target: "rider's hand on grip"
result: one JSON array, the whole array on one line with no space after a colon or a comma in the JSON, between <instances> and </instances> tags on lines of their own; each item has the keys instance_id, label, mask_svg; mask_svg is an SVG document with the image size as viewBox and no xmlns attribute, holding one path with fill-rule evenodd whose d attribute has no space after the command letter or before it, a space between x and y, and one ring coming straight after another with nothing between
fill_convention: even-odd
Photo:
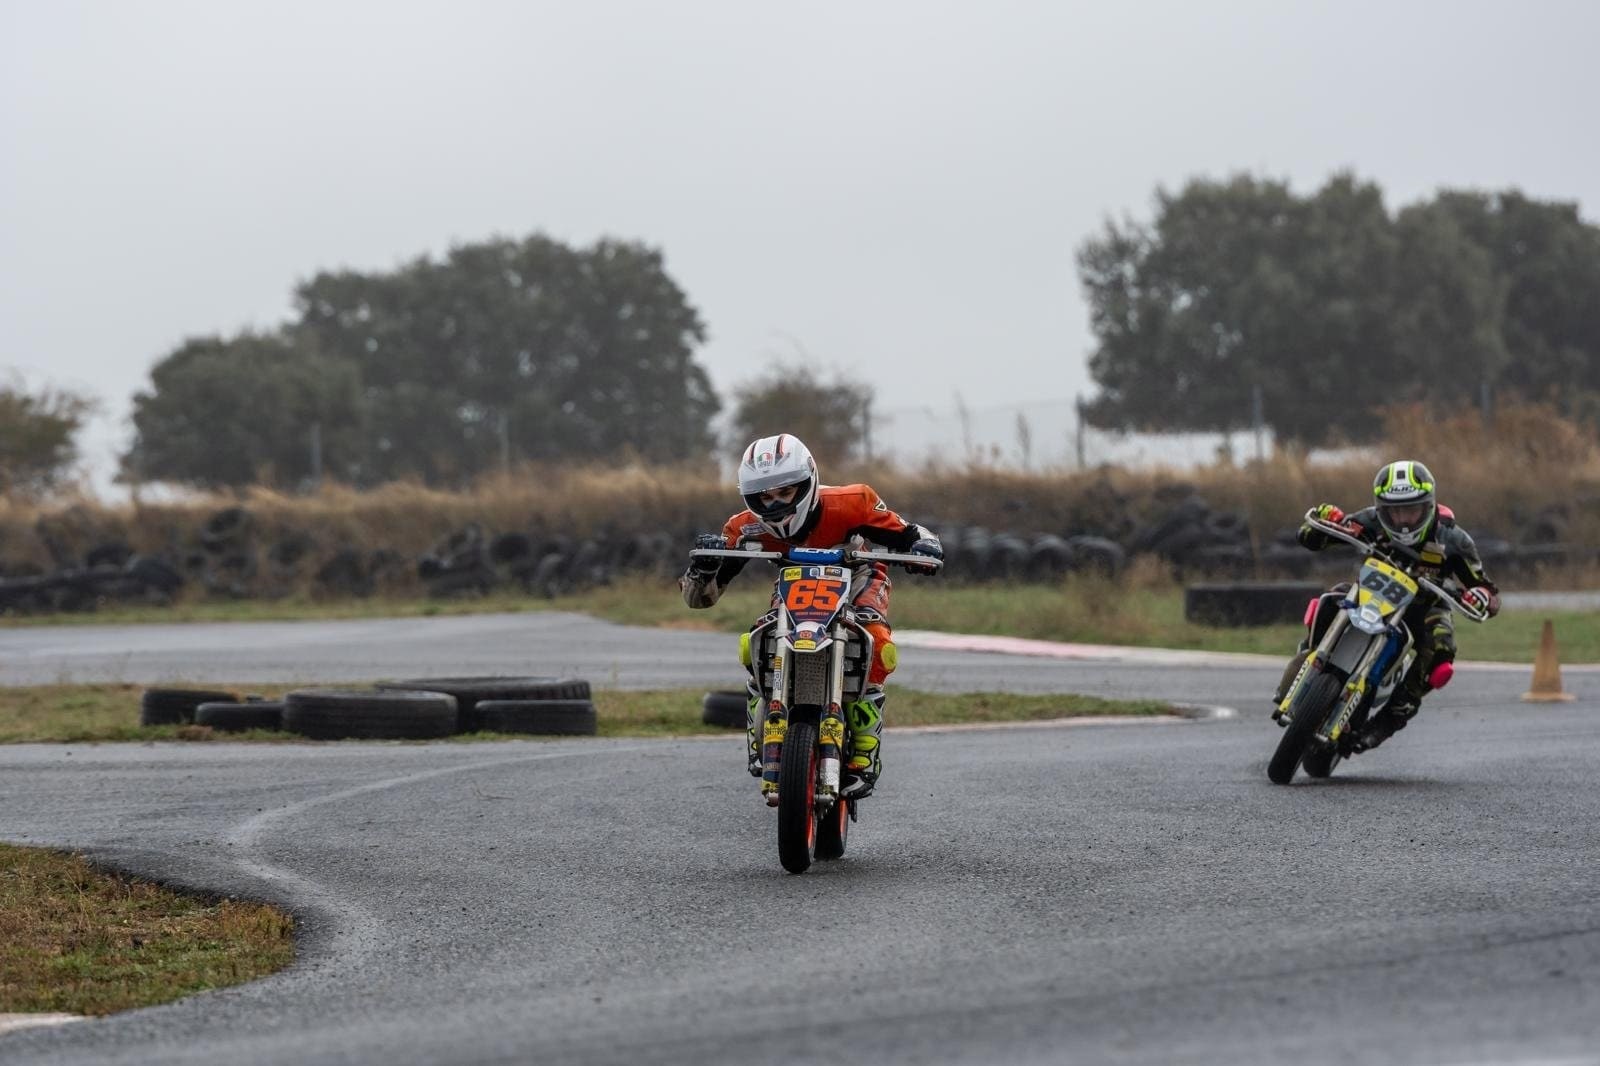
<instances>
[{"instance_id":1,"label":"rider's hand on grip","mask_svg":"<svg viewBox=\"0 0 1600 1066\"><path fill-rule=\"evenodd\" d=\"M1318 520L1333 524L1338 524L1344 521L1345 515L1342 509L1331 503L1322 503L1313 509L1313 514Z\"/></svg>"},{"instance_id":2,"label":"rider's hand on grip","mask_svg":"<svg viewBox=\"0 0 1600 1066\"><path fill-rule=\"evenodd\" d=\"M914 542L910 549L910 553L941 561L945 558L942 546L939 541L929 538L923 538ZM921 567L910 563L904 564L904 568L907 572L917 574L929 574L933 572L933 567Z\"/></svg>"},{"instance_id":3,"label":"rider's hand on grip","mask_svg":"<svg viewBox=\"0 0 1600 1066\"><path fill-rule=\"evenodd\" d=\"M716 557L693 557L690 561L690 569L698 574L705 575L715 574L721 568L722 560ZM725 537L719 534L702 533L696 536L694 547L698 549L726 549L728 545Z\"/></svg>"},{"instance_id":4,"label":"rider's hand on grip","mask_svg":"<svg viewBox=\"0 0 1600 1066\"><path fill-rule=\"evenodd\" d=\"M1461 596L1462 602L1474 610L1489 614L1494 614L1497 607L1497 596L1488 588L1480 586L1467 589Z\"/></svg>"}]
</instances>

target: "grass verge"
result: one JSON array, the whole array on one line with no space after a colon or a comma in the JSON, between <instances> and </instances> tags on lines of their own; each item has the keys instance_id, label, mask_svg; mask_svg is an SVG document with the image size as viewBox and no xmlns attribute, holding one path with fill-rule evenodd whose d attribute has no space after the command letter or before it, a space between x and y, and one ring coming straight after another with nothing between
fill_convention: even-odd
<instances>
[{"instance_id":1,"label":"grass verge","mask_svg":"<svg viewBox=\"0 0 1600 1066\"><path fill-rule=\"evenodd\" d=\"M1297 624L1233 629L1194 625L1183 621L1183 589L1170 583L1073 578L1059 585L955 585L897 577L894 596L895 623L904 627L1074 642L1288 655L1302 633ZM670 626L739 632L766 608L767 586L751 577L741 580L715 607L697 612L686 609L674 587L636 579L549 601L503 591L480 597L449 600L380 598L361 600L194 601L166 607L113 607L97 613L30 616L0 620L0 626L84 623L108 624L315 620L429 616L548 610L578 611L620 623ZM1544 618L1553 619L1564 662L1600 662L1600 612L1506 611L1486 625L1459 622L1456 630L1462 659L1532 663Z\"/></svg>"},{"instance_id":2,"label":"grass verge","mask_svg":"<svg viewBox=\"0 0 1600 1066\"><path fill-rule=\"evenodd\" d=\"M939 585L934 581L897 577L893 595L893 618L900 627L1070 642L1280 655L1287 659L1304 632L1300 624L1231 628L1194 625L1183 620L1183 589L1174 586L1126 584L1090 579L1071 579L1061 585ZM1507 611L1486 624L1459 621L1455 630L1461 659L1531 663L1537 650L1543 621L1552 618L1564 662L1600 662L1600 612ZM753 581L734 586L713 608L691 612L675 594L665 596L622 585L593 591L580 601L552 604L628 624L684 626L739 633L766 609L768 588Z\"/></svg>"},{"instance_id":3,"label":"grass verge","mask_svg":"<svg viewBox=\"0 0 1600 1066\"><path fill-rule=\"evenodd\" d=\"M0 743L31 742L93 742L170 740L204 742L217 741L319 743L285 733L261 730L242 733L219 733L201 726L139 726L139 686L120 684L87 684L0 688ZM944 724L962 722L1041 720L1070 716L1147 715L1170 713L1170 706L1160 701L1120 701L1073 695L933 694L892 687L888 715L890 725ZM601 736L685 736L718 730L701 722L702 689L646 691L599 690L594 695ZM459 741L508 739L510 735L482 733L454 738ZM283 691L281 686L248 686L251 690L275 697ZM247 686L220 686L241 691Z\"/></svg>"},{"instance_id":4,"label":"grass verge","mask_svg":"<svg viewBox=\"0 0 1600 1066\"><path fill-rule=\"evenodd\" d=\"M283 969L294 957L292 918L270 906L229 899L210 901L95 869L80 856L0 844L0 1012L60 1012L95 1015L162 1003L202 991L242 983Z\"/></svg>"}]
</instances>

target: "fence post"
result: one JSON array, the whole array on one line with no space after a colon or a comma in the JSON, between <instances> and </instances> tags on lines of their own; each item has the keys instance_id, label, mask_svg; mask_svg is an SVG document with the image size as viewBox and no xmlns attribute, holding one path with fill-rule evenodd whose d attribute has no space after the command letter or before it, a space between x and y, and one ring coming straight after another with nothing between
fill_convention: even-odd
<instances>
[{"instance_id":1,"label":"fence post","mask_svg":"<svg viewBox=\"0 0 1600 1066\"><path fill-rule=\"evenodd\" d=\"M1251 394L1251 417L1255 440L1256 458L1258 462L1264 461L1264 402L1262 388L1258 383L1252 385Z\"/></svg>"},{"instance_id":2,"label":"fence post","mask_svg":"<svg viewBox=\"0 0 1600 1066\"><path fill-rule=\"evenodd\" d=\"M322 478L323 461L322 450L322 432L320 422L315 422L310 426L309 435L310 480L313 493L319 489Z\"/></svg>"}]
</instances>

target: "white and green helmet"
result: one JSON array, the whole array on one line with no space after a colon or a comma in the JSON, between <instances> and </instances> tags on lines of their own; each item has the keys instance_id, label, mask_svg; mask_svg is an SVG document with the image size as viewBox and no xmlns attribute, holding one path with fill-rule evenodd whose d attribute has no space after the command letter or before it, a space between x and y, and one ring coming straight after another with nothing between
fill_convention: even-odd
<instances>
[{"instance_id":1,"label":"white and green helmet","mask_svg":"<svg viewBox=\"0 0 1600 1066\"><path fill-rule=\"evenodd\" d=\"M1374 480L1374 494L1378 519L1388 537L1401 545L1413 546L1423 541L1431 529L1437 515L1434 477L1425 465L1414 460L1400 460L1388 464L1379 470Z\"/></svg>"}]
</instances>

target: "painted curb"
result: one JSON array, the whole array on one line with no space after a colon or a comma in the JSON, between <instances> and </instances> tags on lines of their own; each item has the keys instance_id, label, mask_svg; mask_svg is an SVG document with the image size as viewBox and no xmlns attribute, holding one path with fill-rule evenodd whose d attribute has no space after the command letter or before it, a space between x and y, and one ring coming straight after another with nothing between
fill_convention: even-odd
<instances>
[{"instance_id":1,"label":"painted curb","mask_svg":"<svg viewBox=\"0 0 1600 1066\"><path fill-rule=\"evenodd\" d=\"M86 1016L63 1013L2 1013L0 1017L0 1034L24 1029L65 1024L86 1019Z\"/></svg>"}]
</instances>

